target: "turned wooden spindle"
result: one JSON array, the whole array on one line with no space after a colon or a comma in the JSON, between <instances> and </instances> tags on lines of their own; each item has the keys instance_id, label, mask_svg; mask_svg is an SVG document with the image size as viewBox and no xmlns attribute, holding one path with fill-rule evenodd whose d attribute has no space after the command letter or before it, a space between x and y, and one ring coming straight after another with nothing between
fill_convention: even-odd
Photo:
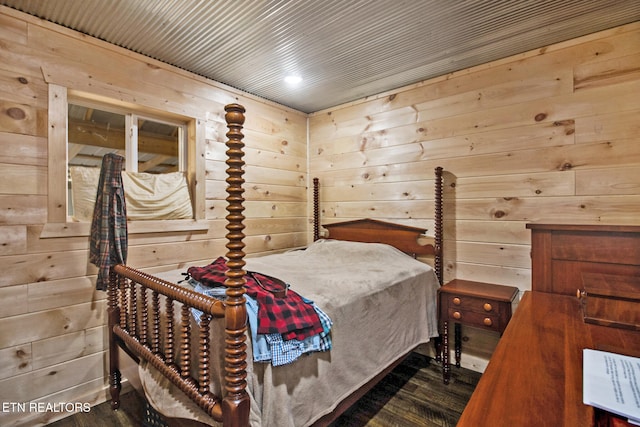
<instances>
[{"instance_id":1,"label":"turned wooden spindle","mask_svg":"<svg viewBox=\"0 0 640 427\"><path fill-rule=\"evenodd\" d=\"M180 372L182 377L185 378L189 377L190 373L191 361L191 324L189 305L183 304L181 309L180 346Z\"/></svg>"},{"instance_id":2,"label":"turned wooden spindle","mask_svg":"<svg viewBox=\"0 0 640 427\"><path fill-rule=\"evenodd\" d=\"M166 313L165 317L166 321L166 330L164 335L165 339L165 364L174 364L174 310L173 299L166 297Z\"/></svg>"},{"instance_id":3,"label":"turned wooden spindle","mask_svg":"<svg viewBox=\"0 0 640 427\"><path fill-rule=\"evenodd\" d=\"M435 170L435 220L435 229L434 244L435 248L434 267L435 272L441 286L444 282L443 259L443 171L442 167L437 167Z\"/></svg>"},{"instance_id":4,"label":"turned wooden spindle","mask_svg":"<svg viewBox=\"0 0 640 427\"><path fill-rule=\"evenodd\" d=\"M320 225L319 196L319 180L317 177L313 179L313 240L315 241L319 239L320 237L319 231Z\"/></svg>"},{"instance_id":5,"label":"turned wooden spindle","mask_svg":"<svg viewBox=\"0 0 640 427\"><path fill-rule=\"evenodd\" d=\"M199 353L198 389L199 393L204 394L209 393L210 379L210 322L212 317L204 312L200 319Z\"/></svg>"},{"instance_id":6,"label":"turned wooden spindle","mask_svg":"<svg viewBox=\"0 0 640 427\"><path fill-rule=\"evenodd\" d=\"M141 304L142 308L140 330L140 342L146 345L147 343L148 321L148 309L147 292L147 288L141 285Z\"/></svg>"},{"instance_id":7,"label":"turned wooden spindle","mask_svg":"<svg viewBox=\"0 0 640 427\"><path fill-rule=\"evenodd\" d=\"M136 283L132 281L130 284L129 310L128 320L129 326L129 331L132 336L136 337L138 336L137 325L137 288Z\"/></svg>"},{"instance_id":8,"label":"turned wooden spindle","mask_svg":"<svg viewBox=\"0 0 640 427\"><path fill-rule=\"evenodd\" d=\"M152 311L153 315L152 332L151 350L153 354L158 355L160 352L160 312L159 291L152 291Z\"/></svg>"},{"instance_id":9,"label":"turned wooden spindle","mask_svg":"<svg viewBox=\"0 0 640 427\"><path fill-rule=\"evenodd\" d=\"M120 278L118 285L120 298L120 327L126 330L127 328L127 310L128 304L127 295L128 281L124 278Z\"/></svg>"},{"instance_id":10,"label":"turned wooden spindle","mask_svg":"<svg viewBox=\"0 0 640 427\"><path fill-rule=\"evenodd\" d=\"M108 307L107 311L108 317L109 358L109 389L111 397L111 408L115 410L119 408L120 404L121 376L119 368L119 360L118 347L113 329L118 323L120 319L120 310L118 306L118 291L119 281L117 276L111 269L109 274L108 295Z\"/></svg>"},{"instance_id":11,"label":"turned wooden spindle","mask_svg":"<svg viewBox=\"0 0 640 427\"><path fill-rule=\"evenodd\" d=\"M244 122L244 107L237 104L230 104L225 107L228 130L227 135L227 189L227 222L227 269L225 282L227 297L225 311L226 337L225 356L225 385L226 395L223 401L223 424L231 426L248 426L249 407L250 403L246 388L246 322L247 314L244 297L246 281L244 267L244 229L243 184L244 148L242 129Z\"/></svg>"},{"instance_id":12,"label":"turned wooden spindle","mask_svg":"<svg viewBox=\"0 0 640 427\"><path fill-rule=\"evenodd\" d=\"M443 373L443 380L444 384L449 384L450 376L450 366L449 362L450 356L448 351L443 351L442 355ZM448 328L449 326L446 320L443 324L443 335L441 335L443 349L449 349L448 332Z\"/></svg>"}]
</instances>

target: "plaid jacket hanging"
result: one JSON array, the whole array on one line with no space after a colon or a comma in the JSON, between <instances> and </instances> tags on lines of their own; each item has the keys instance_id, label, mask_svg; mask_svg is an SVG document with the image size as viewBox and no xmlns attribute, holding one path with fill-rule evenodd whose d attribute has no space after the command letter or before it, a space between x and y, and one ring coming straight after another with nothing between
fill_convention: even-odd
<instances>
[{"instance_id":1,"label":"plaid jacket hanging","mask_svg":"<svg viewBox=\"0 0 640 427\"><path fill-rule=\"evenodd\" d=\"M258 334L265 334L280 333L285 340L292 339L302 340L307 337L321 333L323 328L318 315L312 304L306 303L301 296L292 290L288 290L285 297L279 298L275 296L286 284L280 280L260 273L252 272L247 272L246 279L246 293L258 301ZM190 267L187 271L192 278L207 286L223 286L226 277L225 273L227 269L226 262L222 256L212 263L204 267Z\"/></svg>"},{"instance_id":2,"label":"plaid jacket hanging","mask_svg":"<svg viewBox=\"0 0 640 427\"><path fill-rule=\"evenodd\" d=\"M108 286L108 275L110 267L116 264L126 262L128 241L126 214L126 206L121 173L125 158L110 152L103 157L91 227L89 261L99 268L96 284L96 290L106 290Z\"/></svg>"}]
</instances>

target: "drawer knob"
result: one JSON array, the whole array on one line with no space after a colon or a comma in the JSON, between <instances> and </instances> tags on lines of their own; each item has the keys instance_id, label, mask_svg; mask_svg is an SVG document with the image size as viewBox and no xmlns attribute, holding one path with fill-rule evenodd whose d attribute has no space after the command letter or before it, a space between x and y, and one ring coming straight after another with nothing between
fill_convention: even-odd
<instances>
[{"instance_id":1,"label":"drawer knob","mask_svg":"<svg viewBox=\"0 0 640 427\"><path fill-rule=\"evenodd\" d=\"M454 297L452 301L454 305L460 305L461 303L461 301L459 297Z\"/></svg>"},{"instance_id":2,"label":"drawer knob","mask_svg":"<svg viewBox=\"0 0 640 427\"><path fill-rule=\"evenodd\" d=\"M453 314L453 318L456 319L460 319L461 317L461 313L459 311L455 311Z\"/></svg>"},{"instance_id":3,"label":"drawer knob","mask_svg":"<svg viewBox=\"0 0 640 427\"><path fill-rule=\"evenodd\" d=\"M487 312L488 312L492 311L492 307L493 308L491 304L489 303L485 303L483 306L484 310Z\"/></svg>"},{"instance_id":4,"label":"drawer knob","mask_svg":"<svg viewBox=\"0 0 640 427\"><path fill-rule=\"evenodd\" d=\"M492 326L492 322L491 318L487 318L489 317L485 318L484 318L483 322L485 326Z\"/></svg>"}]
</instances>

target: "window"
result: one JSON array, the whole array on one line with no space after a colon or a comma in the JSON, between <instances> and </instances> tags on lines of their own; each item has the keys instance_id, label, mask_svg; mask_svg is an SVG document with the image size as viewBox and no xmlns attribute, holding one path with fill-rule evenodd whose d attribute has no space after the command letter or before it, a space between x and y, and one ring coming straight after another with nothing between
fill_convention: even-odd
<instances>
[{"instance_id":1,"label":"window","mask_svg":"<svg viewBox=\"0 0 640 427\"><path fill-rule=\"evenodd\" d=\"M67 150L69 181L68 215L79 221L91 221L102 159L105 154L114 153L124 157L126 165L123 173L129 220L162 219L193 219L193 211L186 178L186 126L184 122L142 115L106 106L71 100L68 105L68 146Z\"/></svg>"},{"instance_id":2,"label":"window","mask_svg":"<svg viewBox=\"0 0 640 427\"><path fill-rule=\"evenodd\" d=\"M123 174L129 221L147 223L140 228L150 232L205 228L203 224L193 227L194 220L204 219L204 156L195 154L204 151L204 121L153 110L128 103L113 101L73 91L50 84L49 111L49 183L48 222L42 234L63 235L87 233L87 228L76 223L90 223L102 158L106 153L115 153L124 157L126 165ZM154 230L154 218L163 220L161 224L157 222ZM189 221L172 221L168 226L167 221L172 219ZM154 197L153 206L146 203ZM151 221L135 221L143 218ZM61 185L64 178L66 185Z\"/></svg>"},{"instance_id":3,"label":"window","mask_svg":"<svg viewBox=\"0 0 640 427\"><path fill-rule=\"evenodd\" d=\"M126 170L133 172L161 173L179 171L185 171L186 124L151 117L114 109L108 111L106 107L71 101L68 105L68 165L80 165L94 167L100 167L102 156L109 152L114 152L125 157L127 161Z\"/></svg>"}]
</instances>

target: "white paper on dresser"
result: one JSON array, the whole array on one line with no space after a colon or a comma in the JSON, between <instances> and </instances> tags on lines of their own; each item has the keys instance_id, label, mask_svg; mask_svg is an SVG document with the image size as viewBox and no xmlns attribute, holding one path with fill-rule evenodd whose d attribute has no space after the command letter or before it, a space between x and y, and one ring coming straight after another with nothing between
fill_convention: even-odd
<instances>
[{"instance_id":1,"label":"white paper on dresser","mask_svg":"<svg viewBox=\"0 0 640 427\"><path fill-rule=\"evenodd\" d=\"M636 424L640 422L640 358L627 356L608 352L589 349L583 349L583 403L629 418L630 422Z\"/></svg>"}]
</instances>

